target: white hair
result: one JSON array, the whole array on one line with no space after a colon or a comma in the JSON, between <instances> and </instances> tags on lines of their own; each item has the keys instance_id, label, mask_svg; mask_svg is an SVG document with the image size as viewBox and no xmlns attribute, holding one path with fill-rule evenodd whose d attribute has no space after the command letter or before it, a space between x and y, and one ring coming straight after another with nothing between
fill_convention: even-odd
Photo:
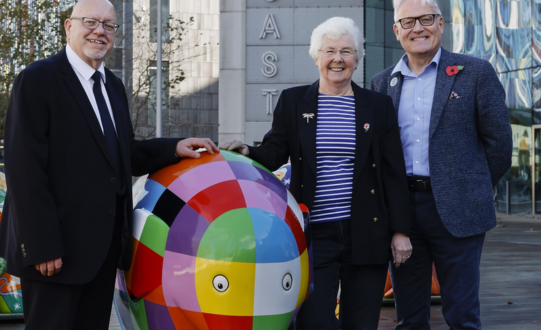
<instances>
[{"instance_id":1,"label":"white hair","mask_svg":"<svg viewBox=\"0 0 541 330\"><path fill-rule=\"evenodd\" d=\"M357 51L357 60L360 61L364 55L364 50L363 46L364 40L358 27L357 27L352 19L343 17L332 17L322 23L313 30L311 38L309 53L314 60L317 59L323 41L323 37L326 36L331 39L336 40L340 39L342 36L347 35L351 36L354 42L355 48Z\"/></svg>"},{"instance_id":2,"label":"white hair","mask_svg":"<svg viewBox=\"0 0 541 330\"><path fill-rule=\"evenodd\" d=\"M423 6L427 4L435 9L437 14L441 15L441 11L439 7L438 2L437 0L413 0L416 1L421 1ZM397 12L399 8L401 5L405 0L393 0L394 14L394 22L398 22Z\"/></svg>"}]
</instances>

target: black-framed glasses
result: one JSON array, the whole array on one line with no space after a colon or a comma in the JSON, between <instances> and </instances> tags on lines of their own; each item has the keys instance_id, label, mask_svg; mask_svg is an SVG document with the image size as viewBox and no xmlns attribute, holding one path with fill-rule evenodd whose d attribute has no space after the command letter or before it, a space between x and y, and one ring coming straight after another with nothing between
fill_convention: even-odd
<instances>
[{"instance_id":1,"label":"black-framed glasses","mask_svg":"<svg viewBox=\"0 0 541 330\"><path fill-rule=\"evenodd\" d=\"M397 23L399 22L403 29L410 29L414 27L416 23L417 19L421 25L424 26L430 26L434 24L435 18L437 16L442 16L439 14L426 14L418 17L409 17L403 18L397 21Z\"/></svg>"},{"instance_id":2,"label":"black-framed glasses","mask_svg":"<svg viewBox=\"0 0 541 330\"><path fill-rule=\"evenodd\" d=\"M341 55L341 56L345 58L353 56L357 51L352 49L346 48L344 49L319 49L318 51L322 52L325 57L334 57L338 51Z\"/></svg>"},{"instance_id":3,"label":"black-framed glasses","mask_svg":"<svg viewBox=\"0 0 541 330\"><path fill-rule=\"evenodd\" d=\"M113 34L116 33L120 26L119 24L111 23L107 22L103 22L93 18L85 17L71 17L70 19L82 20L82 25L90 29L94 29L98 27L99 23L102 23L105 32L109 34Z\"/></svg>"}]
</instances>

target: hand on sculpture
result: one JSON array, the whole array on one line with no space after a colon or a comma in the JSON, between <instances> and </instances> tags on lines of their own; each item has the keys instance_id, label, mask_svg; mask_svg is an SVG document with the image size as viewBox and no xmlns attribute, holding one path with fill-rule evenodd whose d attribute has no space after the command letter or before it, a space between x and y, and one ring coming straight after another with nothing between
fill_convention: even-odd
<instances>
[{"instance_id":1,"label":"hand on sculpture","mask_svg":"<svg viewBox=\"0 0 541 330\"><path fill-rule=\"evenodd\" d=\"M412 253L412 246L409 237L405 234L401 232L394 232L391 245L393 258L393 262L396 268L397 268L408 260Z\"/></svg>"},{"instance_id":2,"label":"hand on sculpture","mask_svg":"<svg viewBox=\"0 0 541 330\"><path fill-rule=\"evenodd\" d=\"M210 154L214 154L214 152L219 152L218 148L211 139L207 138L188 138L182 140L177 143L176 150L176 155L182 158L200 158L200 154L194 150L201 148L205 148Z\"/></svg>"},{"instance_id":3,"label":"hand on sculpture","mask_svg":"<svg viewBox=\"0 0 541 330\"><path fill-rule=\"evenodd\" d=\"M225 142L221 144L220 144L219 148L231 151L237 151L241 154L247 156L249 153L249 149L247 145L240 141L236 140L232 140L232 141Z\"/></svg>"},{"instance_id":4,"label":"hand on sculpture","mask_svg":"<svg viewBox=\"0 0 541 330\"><path fill-rule=\"evenodd\" d=\"M52 260L38 264L35 265L36 269L42 273L42 275L47 276L52 276L55 274L59 273L62 267L62 261L61 257L56 259Z\"/></svg>"}]
</instances>

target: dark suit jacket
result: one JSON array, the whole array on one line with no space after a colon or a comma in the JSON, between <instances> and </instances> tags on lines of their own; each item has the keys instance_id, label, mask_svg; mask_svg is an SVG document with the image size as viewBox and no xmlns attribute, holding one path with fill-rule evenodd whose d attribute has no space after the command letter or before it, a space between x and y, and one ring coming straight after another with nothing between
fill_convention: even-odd
<instances>
[{"instance_id":1,"label":"dark suit jacket","mask_svg":"<svg viewBox=\"0 0 541 330\"><path fill-rule=\"evenodd\" d=\"M351 213L351 224L353 240L352 253L352 264L382 264L388 262L391 256L390 245L393 231L401 231L408 234L410 230L409 194L405 172L405 167L396 117L390 97L364 89L352 83L355 98L356 118L356 145ZM250 147L249 157L259 162L270 169L275 170L288 161L290 156L292 169L290 190L299 203L305 203L310 211L315 197L317 165L316 160L316 135L319 80L310 86L294 87L283 91L276 106L271 130L265 135L262 145L258 147ZM313 119L308 120L302 116L306 113L314 113ZM371 126L366 132L363 127L366 122Z\"/></svg>"},{"instance_id":2,"label":"dark suit jacket","mask_svg":"<svg viewBox=\"0 0 541 330\"><path fill-rule=\"evenodd\" d=\"M443 223L452 235L459 237L466 237L484 233L496 225L495 209L493 199L493 187L511 166L512 142L508 111L505 102L505 92L493 68L489 62L474 57L447 52L443 47L438 69L429 129L429 161L431 182L437 209ZM393 66L374 76L371 81L372 90L388 94L392 97L396 112L400 111L399 106L403 77L399 71L392 76ZM446 72L446 68L453 65L465 66L457 75L449 76ZM391 80L396 77L398 81L394 87L390 85ZM454 91L460 98L449 99Z\"/></svg>"},{"instance_id":3,"label":"dark suit jacket","mask_svg":"<svg viewBox=\"0 0 541 330\"><path fill-rule=\"evenodd\" d=\"M116 206L116 175L111 162L105 139L94 111L80 82L67 59L66 53L63 49L58 55L33 63L20 73L14 83L6 120L5 151L5 165L8 190L0 230L0 256L6 259L9 272L19 277L71 284L81 284L90 281L99 269L107 254L112 237ZM122 237L123 258L119 266L125 269L131 265L131 228L132 224L131 175L140 175L177 162L175 150L178 139L157 139L139 142L134 140L126 95L122 82L110 71L106 69L106 86L115 120L126 185ZM35 264L61 257L64 261L61 272L51 277L42 276L35 268Z\"/></svg>"}]
</instances>

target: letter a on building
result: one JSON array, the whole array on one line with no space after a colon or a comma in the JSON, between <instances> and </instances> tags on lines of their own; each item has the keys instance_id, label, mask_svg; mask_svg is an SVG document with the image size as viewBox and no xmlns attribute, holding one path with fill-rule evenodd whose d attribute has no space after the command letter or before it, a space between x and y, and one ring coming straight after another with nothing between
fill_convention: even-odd
<instances>
[{"instance_id":1,"label":"letter a on building","mask_svg":"<svg viewBox=\"0 0 541 330\"><path fill-rule=\"evenodd\" d=\"M265 19L264 24L264 26L259 38L261 39L265 39L267 34L274 34L275 39L281 39L281 37L277 26L274 18L273 14L268 14Z\"/></svg>"}]
</instances>

